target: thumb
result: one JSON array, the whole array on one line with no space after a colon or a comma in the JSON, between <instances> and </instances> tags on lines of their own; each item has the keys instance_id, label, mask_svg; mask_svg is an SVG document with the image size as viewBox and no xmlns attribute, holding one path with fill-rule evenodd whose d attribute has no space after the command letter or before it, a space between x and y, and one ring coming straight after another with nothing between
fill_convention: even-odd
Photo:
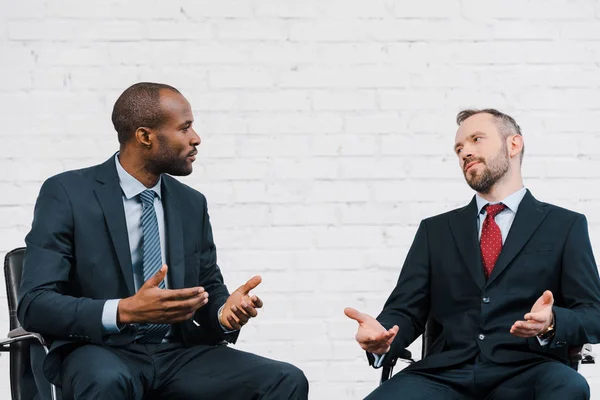
<instances>
[{"instance_id":1,"label":"thumb","mask_svg":"<svg viewBox=\"0 0 600 400\"><path fill-rule=\"evenodd\" d=\"M546 290L543 294L543 303L546 305L553 305L554 301L552 292L548 290Z\"/></svg>"},{"instance_id":2,"label":"thumb","mask_svg":"<svg viewBox=\"0 0 600 400\"><path fill-rule=\"evenodd\" d=\"M359 324L364 322L365 320L365 314L364 314L353 308L349 307L348 307L344 309L344 311L345 315L351 319L352 319L358 322Z\"/></svg>"},{"instance_id":3,"label":"thumb","mask_svg":"<svg viewBox=\"0 0 600 400\"><path fill-rule=\"evenodd\" d=\"M148 279L142 286L147 288L154 287L158 287L160 283L165 277L167 273L169 267L165 264L163 264L157 273Z\"/></svg>"},{"instance_id":4,"label":"thumb","mask_svg":"<svg viewBox=\"0 0 600 400\"><path fill-rule=\"evenodd\" d=\"M244 294L248 294L251 290L257 287L262 281L262 280L261 276L254 276L243 285L238 288L238 291L240 291Z\"/></svg>"}]
</instances>

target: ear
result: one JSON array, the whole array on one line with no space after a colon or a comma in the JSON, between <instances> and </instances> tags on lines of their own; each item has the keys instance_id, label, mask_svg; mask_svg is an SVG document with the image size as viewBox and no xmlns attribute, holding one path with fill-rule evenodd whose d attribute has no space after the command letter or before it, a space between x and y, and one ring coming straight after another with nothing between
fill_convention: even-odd
<instances>
[{"instance_id":1,"label":"ear","mask_svg":"<svg viewBox=\"0 0 600 400\"><path fill-rule=\"evenodd\" d=\"M149 148L152 146L152 141L150 137L150 129L145 127L140 127L136 130L135 135L136 141L143 146Z\"/></svg>"},{"instance_id":2,"label":"ear","mask_svg":"<svg viewBox=\"0 0 600 400\"><path fill-rule=\"evenodd\" d=\"M523 149L524 143L522 135L514 134L516 135L512 135L507 138L508 144L507 142L509 153L510 158L517 156L521 153Z\"/></svg>"}]
</instances>

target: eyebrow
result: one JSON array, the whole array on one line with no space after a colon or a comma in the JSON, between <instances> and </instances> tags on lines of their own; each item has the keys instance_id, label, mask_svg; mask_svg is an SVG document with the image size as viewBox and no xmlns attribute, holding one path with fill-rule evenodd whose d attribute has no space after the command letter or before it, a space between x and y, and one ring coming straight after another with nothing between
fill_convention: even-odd
<instances>
[{"instance_id":1,"label":"eyebrow","mask_svg":"<svg viewBox=\"0 0 600 400\"><path fill-rule=\"evenodd\" d=\"M467 139L470 139L476 136L481 135L486 136L488 135L484 132L480 131L476 131L467 137ZM462 142L460 142L455 144L454 148L455 152L457 148L461 146L462 146Z\"/></svg>"}]
</instances>

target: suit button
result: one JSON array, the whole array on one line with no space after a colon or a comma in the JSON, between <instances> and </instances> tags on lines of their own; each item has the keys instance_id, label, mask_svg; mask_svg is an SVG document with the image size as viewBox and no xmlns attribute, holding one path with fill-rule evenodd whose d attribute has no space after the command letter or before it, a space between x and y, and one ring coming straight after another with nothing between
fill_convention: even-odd
<instances>
[{"instance_id":1,"label":"suit button","mask_svg":"<svg viewBox=\"0 0 600 400\"><path fill-rule=\"evenodd\" d=\"M483 334L479 334L478 337L478 339L482 341L485 340L485 335Z\"/></svg>"},{"instance_id":2,"label":"suit button","mask_svg":"<svg viewBox=\"0 0 600 400\"><path fill-rule=\"evenodd\" d=\"M482 302L486 304L490 303L490 298L488 297L483 297L482 300Z\"/></svg>"}]
</instances>

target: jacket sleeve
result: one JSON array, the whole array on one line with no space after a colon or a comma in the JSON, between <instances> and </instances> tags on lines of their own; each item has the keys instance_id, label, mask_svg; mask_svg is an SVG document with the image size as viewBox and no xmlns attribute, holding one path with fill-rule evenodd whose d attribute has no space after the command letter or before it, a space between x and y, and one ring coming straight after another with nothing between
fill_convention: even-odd
<instances>
[{"instance_id":1,"label":"jacket sleeve","mask_svg":"<svg viewBox=\"0 0 600 400\"><path fill-rule=\"evenodd\" d=\"M32 227L26 238L26 249L19 295L18 310L18 318L25 329L42 334L64 339L76 339L99 343L103 342L102 329L102 313L105 300L96 300L88 298L78 298L63 294L70 281L69 277L74 264L74 228L72 208L67 193L58 178L54 177L49 179L43 184L35 206Z\"/></svg>"},{"instance_id":2,"label":"jacket sleeve","mask_svg":"<svg viewBox=\"0 0 600 400\"><path fill-rule=\"evenodd\" d=\"M385 328L389 329L395 325L399 327L398 333L391 345L390 351L384 359L383 363L388 364L393 359L406 354L405 348L423 333L430 307L430 274L428 238L426 221L422 221L404 263L396 286L386 302L382 311L377 319Z\"/></svg>"},{"instance_id":3,"label":"jacket sleeve","mask_svg":"<svg viewBox=\"0 0 600 400\"><path fill-rule=\"evenodd\" d=\"M550 348L578 346L588 343L597 344L600 338L600 280L589 237L586 216L578 215L572 225L567 238L563 252L561 282L560 281L561 292L559 297L555 296L555 303L560 304L553 307L556 333L550 344Z\"/></svg>"},{"instance_id":4,"label":"jacket sleeve","mask_svg":"<svg viewBox=\"0 0 600 400\"><path fill-rule=\"evenodd\" d=\"M226 286L217 261L216 247L213 240L213 236L207 206L206 200L203 195L203 209L202 224L200 238L200 265L198 281L198 285L203 286L209 294L209 303L195 312L194 319L200 326L199 330L217 340L225 340L234 343L239 334L239 331L226 334L220 324L218 318L218 312L229 296L229 292Z\"/></svg>"}]
</instances>

